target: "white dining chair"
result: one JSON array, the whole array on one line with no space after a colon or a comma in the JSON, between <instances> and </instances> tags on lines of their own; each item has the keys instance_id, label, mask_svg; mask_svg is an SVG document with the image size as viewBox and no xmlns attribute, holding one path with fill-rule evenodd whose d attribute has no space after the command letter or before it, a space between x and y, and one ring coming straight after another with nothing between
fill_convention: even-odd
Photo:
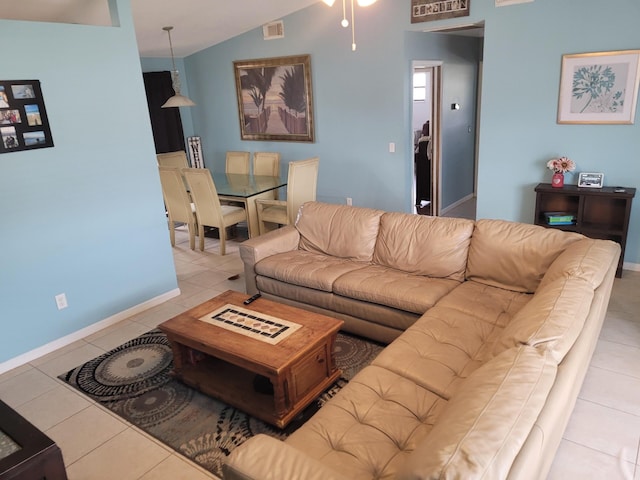
<instances>
[{"instance_id":1,"label":"white dining chair","mask_svg":"<svg viewBox=\"0 0 640 480\"><path fill-rule=\"evenodd\" d=\"M210 171L206 168L186 168L181 170L189 187L189 191L195 205L195 209L198 228L198 234L200 238L199 247L202 252L204 249L204 226L214 227L219 230L220 248L220 255L225 255L226 251L226 227L228 227L247 220L247 214L245 209L239 206L221 205Z\"/></svg>"},{"instance_id":2,"label":"white dining chair","mask_svg":"<svg viewBox=\"0 0 640 480\"><path fill-rule=\"evenodd\" d=\"M158 166L162 190L165 206L167 211L171 245L175 247L175 222L187 223L189 234L190 249L195 249L195 238L196 224L195 207L192 203L184 182L181 172L177 167Z\"/></svg>"},{"instance_id":3,"label":"white dining chair","mask_svg":"<svg viewBox=\"0 0 640 480\"><path fill-rule=\"evenodd\" d=\"M303 203L316 200L317 179L319 166L319 157L315 157L305 160L290 162L288 167L287 200L275 200L259 199L255 200L258 217L260 231L260 235L272 229L267 227L267 223L278 225L285 225L294 224L298 210Z\"/></svg>"},{"instance_id":4,"label":"white dining chair","mask_svg":"<svg viewBox=\"0 0 640 480\"><path fill-rule=\"evenodd\" d=\"M233 174L249 174L250 166L250 152L246 151L226 151L225 168L225 172Z\"/></svg>"},{"instance_id":5,"label":"white dining chair","mask_svg":"<svg viewBox=\"0 0 640 480\"><path fill-rule=\"evenodd\" d=\"M186 154L184 150L177 151L157 154L156 156L158 165L161 166L165 166L181 168L185 168L189 166Z\"/></svg>"}]
</instances>

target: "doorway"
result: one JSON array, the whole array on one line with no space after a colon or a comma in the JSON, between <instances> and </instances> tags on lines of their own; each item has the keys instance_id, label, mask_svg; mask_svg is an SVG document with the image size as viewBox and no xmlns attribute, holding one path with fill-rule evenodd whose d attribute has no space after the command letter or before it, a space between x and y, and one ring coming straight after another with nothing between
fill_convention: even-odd
<instances>
[{"instance_id":1,"label":"doorway","mask_svg":"<svg viewBox=\"0 0 640 480\"><path fill-rule=\"evenodd\" d=\"M425 61L414 61L412 66L413 70L412 81L412 122L414 157L414 168L412 196L415 200L413 213L424 215L439 215L439 167L440 109L441 62Z\"/></svg>"},{"instance_id":2,"label":"doorway","mask_svg":"<svg viewBox=\"0 0 640 480\"><path fill-rule=\"evenodd\" d=\"M428 42L427 51L432 60L416 60L412 62L411 131L414 146L412 195L413 213L437 216L457 216L463 211L465 217L475 219L480 103L484 25L480 24L461 26L426 33L443 35L442 40Z\"/></svg>"}]
</instances>

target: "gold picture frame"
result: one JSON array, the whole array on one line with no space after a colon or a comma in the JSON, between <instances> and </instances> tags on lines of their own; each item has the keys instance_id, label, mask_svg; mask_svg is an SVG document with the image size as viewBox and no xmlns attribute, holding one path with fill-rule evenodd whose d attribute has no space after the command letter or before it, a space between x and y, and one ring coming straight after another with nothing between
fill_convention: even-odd
<instances>
[{"instance_id":1,"label":"gold picture frame","mask_svg":"<svg viewBox=\"0 0 640 480\"><path fill-rule=\"evenodd\" d=\"M640 77L640 50L617 51L562 55L562 60L557 123L562 124L634 124Z\"/></svg>"},{"instance_id":2,"label":"gold picture frame","mask_svg":"<svg viewBox=\"0 0 640 480\"><path fill-rule=\"evenodd\" d=\"M311 66L310 55L291 56L250 60L234 61L234 68L241 137L242 140L282 141L299 142L314 142L313 99L311 80Z\"/></svg>"}]
</instances>

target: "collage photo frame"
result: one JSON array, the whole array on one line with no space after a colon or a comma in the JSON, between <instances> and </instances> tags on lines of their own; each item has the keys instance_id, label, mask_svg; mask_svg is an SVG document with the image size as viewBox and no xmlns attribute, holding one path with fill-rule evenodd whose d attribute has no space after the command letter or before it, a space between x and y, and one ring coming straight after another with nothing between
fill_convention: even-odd
<instances>
[{"instance_id":1,"label":"collage photo frame","mask_svg":"<svg viewBox=\"0 0 640 480\"><path fill-rule=\"evenodd\" d=\"M54 146L39 80L0 80L0 154Z\"/></svg>"}]
</instances>

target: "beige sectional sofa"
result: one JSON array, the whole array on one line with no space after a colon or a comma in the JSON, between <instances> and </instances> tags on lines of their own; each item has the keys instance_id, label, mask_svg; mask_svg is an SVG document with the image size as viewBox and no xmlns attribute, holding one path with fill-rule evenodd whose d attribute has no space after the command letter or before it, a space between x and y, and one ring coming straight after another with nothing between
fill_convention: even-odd
<instances>
[{"instance_id":1,"label":"beige sectional sofa","mask_svg":"<svg viewBox=\"0 0 640 480\"><path fill-rule=\"evenodd\" d=\"M531 225L495 220L470 220L420 216L312 202L301 207L296 223L241 244L248 293L261 292L264 297L331 315L345 320L344 330L390 344L315 415L283 442L260 434L232 452L224 467L225 479L545 479L579 391L606 312L620 250L618 244Z\"/></svg>"}]
</instances>

